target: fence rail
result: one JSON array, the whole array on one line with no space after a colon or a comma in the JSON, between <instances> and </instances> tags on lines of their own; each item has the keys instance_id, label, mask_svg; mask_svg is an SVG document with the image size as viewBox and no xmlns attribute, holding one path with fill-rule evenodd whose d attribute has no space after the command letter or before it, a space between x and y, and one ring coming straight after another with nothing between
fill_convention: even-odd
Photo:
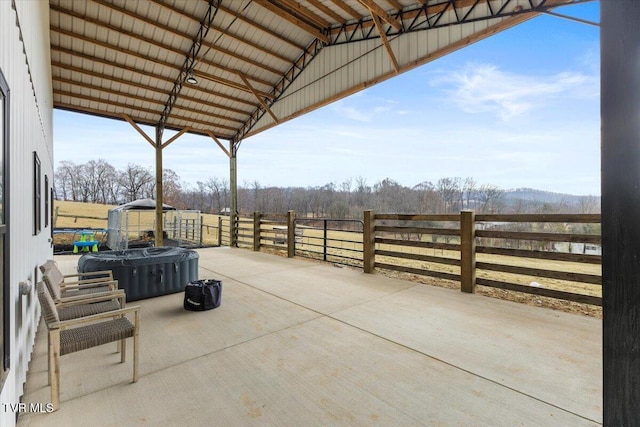
<instances>
[{"instance_id":1,"label":"fence rail","mask_svg":"<svg viewBox=\"0 0 640 427\"><path fill-rule=\"evenodd\" d=\"M363 249L362 244L362 229L364 224L362 220L325 218L294 218L295 254L300 256L347 265L361 265Z\"/></svg>"},{"instance_id":2,"label":"fence rail","mask_svg":"<svg viewBox=\"0 0 640 427\"><path fill-rule=\"evenodd\" d=\"M463 292L475 292L476 285L596 305L602 304L600 215L539 214L509 215L476 215L470 211L464 211L457 215L379 214L369 211L364 212L364 221L326 218L296 218L295 213L291 211L286 214L266 214L255 212L253 218L236 217L238 246L258 251L265 248L287 252L288 257L301 256L336 263L362 267L366 273L372 273L377 269L408 273L457 282ZM230 228L220 220L219 227L220 235Z\"/></svg>"}]
</instances>

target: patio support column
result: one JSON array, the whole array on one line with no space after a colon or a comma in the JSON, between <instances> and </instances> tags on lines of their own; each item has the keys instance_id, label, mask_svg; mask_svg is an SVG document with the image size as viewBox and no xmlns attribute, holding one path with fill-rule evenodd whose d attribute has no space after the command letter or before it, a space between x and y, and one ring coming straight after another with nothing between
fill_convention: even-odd
<instances>
[{"instance_id":1,"label":"patio support column","mask_svg":"<svg viewBox=\"0 0 640 427\"><path fill-rule=\"evenodd\" d=\"M237 145L231 139L229 152L230 164L230 193L231 198L230 203L230 247L237 247L237 229L236 225L237 209L238 205L237 200Z\"/></svg>"},{"instance_id":2,"label":"patio support column","mask_svg":"<svg viewBox=\"0 0 640 427\"><path fill-rule=\"evenodd\" d=\"M363 243L363 272L371 274L375 272L375 215L373 210L366 210L364 214Z\"/></svg>"},{"instance_id":3,"label":"patio support column","mask_svg":"<svg viewBox=\"0 0 640 427\"><path fill-rule=\"evenodd\" d=\"M640 112L640 31L637 24L640 20L640 3L636 0L601 0L601 183L603 326L603 421L605 426L626 426L639 425L638 416L640 412L640 221Z\"/></svg>"},{"instance_id":4,"label":"patio support column","mask_svg":"<svg viewBox=\"0 0 640 427\"><path fill-rule=\"evenodd\" d=\"M155 173L156 197L155 220L156 223L155 228L155 247L163 247L163 241L163 176L162 141L163 129L159 125L156 129L155 160Z\"/></svg>"},{"instance_id":5,"label":"patio support column","mask_svg":"<svg viewBox=\"0 0 640 427\"><path fill-rule=\"evenodd\" d=\"M287 257L291 258L295 257L295 217L296 219L295 211L289 210L287 213Z\"/></svg>"},{"instance_id":6,"label":"patio support column","mask_svg":"<svg viewBox=\"0 0 640 427\"><path fill-rule=\"evenodd\" d=\"M256 211L254 212L253 221L253 251L260 251L260 242L261 238L260 227L260 222L261 216L260 212Z\"/></svg>"},{"instance_id":7,"label":"patio support column","mask_svg":"<svg viewBox=\"0 0 640 427\"><path fill-rule=\"evenodd\" d=\"M476 270L475 272L476 258L475 229L475 215L474 211L462 211L460 221L461 257L461 291L468 293L475 293L476 285Z\"/></svg>"}]
</instances>

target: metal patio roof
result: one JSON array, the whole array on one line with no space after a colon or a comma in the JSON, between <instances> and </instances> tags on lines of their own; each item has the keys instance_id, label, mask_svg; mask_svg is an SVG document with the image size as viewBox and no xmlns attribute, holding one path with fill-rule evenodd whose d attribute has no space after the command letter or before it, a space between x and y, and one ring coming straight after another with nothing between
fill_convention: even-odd
<instances>
[{"instance_id":1,"label":"metal patio roof","mask_svg":"<svg viewBox=\"0 0 640 427\"><path fill-rule=\"evenodd\" d=\"M50 30L54 107L165 128L212 136L237 143L246 137L344 97L561 5L578 3L586 0L190 0L50 0ZM190 83L192 76L198 83Z\"/></svg>"}]
</instances>

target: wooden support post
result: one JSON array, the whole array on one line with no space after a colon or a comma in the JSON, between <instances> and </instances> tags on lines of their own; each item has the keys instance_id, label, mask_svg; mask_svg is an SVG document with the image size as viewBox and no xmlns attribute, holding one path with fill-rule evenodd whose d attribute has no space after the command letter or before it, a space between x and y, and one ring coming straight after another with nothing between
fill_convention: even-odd
<instances>
[{"instance_id":1,"label":"wooden support post","mask_svg":"<svg viewBox=\"0 0 640 427\"><path fill-rule=\"evenodd\" d=\"M364 211L363 247L363 271L370 274L375 272L375 215L373 210Z\"/></svg>"},{"instance_id":2,"label":"wooden support post","mask_svg":"<svg viewBox=\"0 0 640 427\"><path fill-rule=\"evenodd\" d=\"M237 232L236 221L238 209L237 198L237 147L232 140L230 143L230 191L231 195L230 212L230 247L237 247Z\"/></svg>"},{"instance_id":3,"label":"wooden support post","mask_svg":"<svg viewBox=\"0 0 640 427\"><path fill-rule=\"evenodd\" d=\"M50 370L49 377L50 375L51 393L51 401L54 411L58 411L59 407L60 381L60 329L50 330L49 345L50 345L48 354Z\"/></svg>"},{"instance_id":4,"label":"wooden support post","mask_svg":"<svg viewBox=\"0 0 640 427\"><path fill-rule=\"evenodd\" d=\"M461 249L461 292L475 293L476 283L476 276L475 267L476 261L475 246L475 215L474 211L461 211L460 229Z\"/></svg>"},{"instance_id":5,"label":"wooden support post","mask_svg":"<svg viewBox=\"0 0 640 427\"><path fill-rule=\"evenodd\" d=\"M218 246L221 247L222 245L222 223L223 221L221 216L219 216L218 219Z\"/></svg>"},{"instance_id":6,"label":"wooden support post","mask_svg":"<svg viewBox=\"0 0 640 427\"><path fill-rule=\"evenodd\" d=\"M204 219L204 218L201 214L200 219L200 230L199 245L201 246L203 245Z\"/></svg>"},{"instance_id":7,"label":"wooden support post","mask_svg":"<svg viewBox=\"0 0 640 427\"><path fill-rule=\"evenodd\" d=\"M156 220L155 233L155 247L163 247L163 177L162 138L163 131L161 127L156 127L155 163L156 175L155 179L156 187L156 203L155 216Z\"/></svg>"},{"instance_id":8,"label":"wooden support post","mask_svg":"<svg viewBox=\"0 0 640 427\"><path fill-rule=\"evenodd\" d=\"M295 255L295 211L291 210L287 212L287 256L292 259Z\"/></svg>"},{"instance_id":9,"label":"wooden support post","mask_svg":"<svg viewBox=\"0 0 640 427\"><path fill-rule=\"evenodd\" d=\"M640 17L640 3L636 0L601 0L600 4L601 82L601 182L603 329L603 426L640 426L640 221L640 167L640 61L640 32L638 28Z\"/></svg>"},{"instance_id":10,"label":"wooden support post","mask_svg":"<svg viewBox=\"0 0 640 427\"><path fill-rule=\"evenodd\" d=\"M260 222L261 215L260 212L256 211L254 212L253 221L253 251L260 251L260 245L261 247L260 241L261 237Z\"/></svg>"}]
</instances>

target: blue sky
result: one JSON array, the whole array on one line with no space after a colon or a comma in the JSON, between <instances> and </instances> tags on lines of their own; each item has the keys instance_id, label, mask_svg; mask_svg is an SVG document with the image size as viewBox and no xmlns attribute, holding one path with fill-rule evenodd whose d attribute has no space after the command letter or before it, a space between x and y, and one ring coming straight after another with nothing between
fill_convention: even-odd
<instances>
[{"instance_id":1,"label":"blue sky","mask_svg":"<svg viewBox=\"0 0 640 427\"><path fill-rule=\"evenodd\" d=\"M445 177L472 177L480 184L492 184L504 189L524 187L580 195L600 195L600 160L599 29L593 26L544 15L342 100L243 141L238 153L238 180L240 185L249 185L256 181L262 186L320 186L332 182L338 185L362 176L371 187L386 177L408 186ZM81 163L104 158L118 169L132 163L151 168L154 164L154 150L128 123L56 110L54 114L54 155L56 163L65 160ZM228 179L228 159L211 139L186 134L163 151L164 167L174 170L188 186L212 177ZM599 22L598 1L554 10L560 13ZM150 136L154 134L151 128L145 128Z\"/></svg>"}]
</instances>

